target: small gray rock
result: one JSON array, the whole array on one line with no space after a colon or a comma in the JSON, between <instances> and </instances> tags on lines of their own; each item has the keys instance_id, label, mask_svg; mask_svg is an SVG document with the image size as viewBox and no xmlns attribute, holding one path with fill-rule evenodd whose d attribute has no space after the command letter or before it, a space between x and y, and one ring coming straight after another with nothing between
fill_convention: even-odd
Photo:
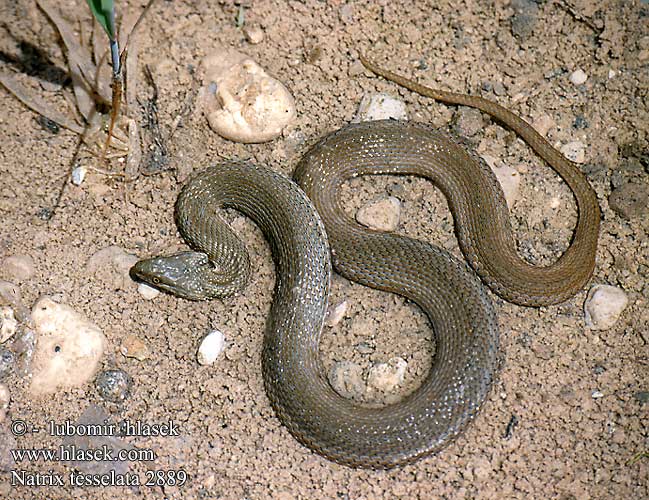
<instances>
[{"instance_id":1,"label":"small gray rock","mask_svg":"<svg viewBox=\"0 0 649 500\"><path fill-rule=\"evenodd\" d=\"M4 378L10 374L14 367L15 363L15 356L13 352L9 350L4 348L0 348L0 380L4 379Z\"/></svg>"},{"instance_id":2,"label":"small gray rock","mask_svg":"<svg viewBox=\"0 0 649 500\"><path fill-rule=\"evenodd\" d=\"M639 391L634 394L635 399L640 403L642 404L649 403L649 391Z\"/></svg>"},{"instance_id":3,"label":"small gray rock","mask_svg":"<svg viewBox=\"0 0 649 500\"><path fill-rule=\"evenodd\" d=\"M484 121L481 112L477 109L465 107L461 107L455 114L453 120L453 128L458 134L464 137L472 137L484 128Z\"/></svg>"},{"instance_id":4,"label":"small gray rock","mask_svg":"<svg viewBox=\"0 0 649 500\"><path fill-rule=\"evenodd\" d=\"M130 375L123 370L119 369L107 370L102 372L96 377L95 384L100 395L105 400L116 403L120 403L124 401L130 396L131 388L133 381Z\"/></svg>"},{"instance_id":5,"label":"small gray rock","mask_svg":"<svg viewBox=\"0 0 649 500\"><path fill-rule=\"evenodd\" d=\"M83 450L108 449L112 450L114 456L121 450L134 450L135 446L131 445L123 440L114 436L106 435L65 435L62 440L62 447L67 448L73 446L78 450ZM128 472L130 465L129 461L117 460L116 456L114 460L72 460L69 465L89 474L107 474L114 470L116 474L124 474ZM114 425L110 420L110 416L105 409L97 405L91 404L79 417L75 424L77 426L101 426L107 423Z\"/></svg>"},{"instance_id":6,"label":"small gray rock","mask_svg":"<svg viewBox=\"0 0 649 500\"><path fill-rule=\"evenodd\" d=\"M511 19L511 28L514 35L519 38L524 39L530 36L536 24L538 12L538 6L533 0L512 0L511 5L514 10L514 14Z\"/></svg>"},{"instance_id":7,"label":"small gray rock","mask_svg":"<svg viewBox=\"0 0 649 500\"><path fill-rule=\"evenodd\" d=\"M498 96L502 96L506 94L506 89L503 83L499 81L497 81L493 83L493 90L494 94Z\"/></svg>"},{"instance_id":8,"label":"small gray rock","mask_svg":"<svg viewBox=\"0 0 649 500\"><path fill-rule=\"evenodd\" d=\"M10 431L10 425L6 422L0 425L0 472L7 472L16 467L16 463L13 458L11 451L17 447L16 439Z\"/></svg>"},{"instance_id":9,"label":"small gray rock","mask_svg":"<svg viewBox=\"0 0 649 500\"><path fill-rule=\"evenodd\" d=\"M647 186L630 182L627 182L614 189L608 199L610 208L618 214L626 219L634 219L639 217L646 213L649 200L649 194L647 190Z\"/></svg>"},{"instance_id":10,"label":"small gray rock","mask_svg":"<svg viewBox=\"0 0 649 500\"><path fill-rule=\"evenodd\" d=\"M375 351L376 347L372 343L365 341L359 343L354 346L357 352L364 355L371 354Z\"/></svg>"}]
</instances>

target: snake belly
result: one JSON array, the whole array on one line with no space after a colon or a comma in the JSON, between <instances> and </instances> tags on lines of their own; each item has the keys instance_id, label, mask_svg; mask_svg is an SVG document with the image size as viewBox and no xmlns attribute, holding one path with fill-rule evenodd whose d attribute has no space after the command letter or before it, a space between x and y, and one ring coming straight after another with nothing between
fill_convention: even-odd
<instances>
[{"instance_id":1,"label":"snake belly","mask_svg":"<svg viewBox=\"0 0 649 500\"><path fill-rule=\"evenodd\" d=\"M263 232L271 248L277 275L273 299L264 337L262 368L266 392L278 417L298 441L330 460L353 467L390 468L438 451L458 435L475 416L487 396L498 370L498 330L494 310L481 282L464 262L427 243L394 234L375 233L356 227L334 232L334 241L345 243L333 252L339 265L348 257L345 267L350 278L377 288L396 292L416 302L427 314L435 334L435 355L429 373L418 388L395 404L380 408L369 408L342 397L333 390L326 377L319 355L319 343L327 307L330 276L330 252L324 226L312 202L296 184L289 179L264 167L235 162L217 165L195 175L181 191L176 206L176 220L181 234L193 248L206 253L215 264L207 273L218 274L217 278L206 276L205 281L220 281L247 266L247 256L241 257L242 245L218 213L218 208L233 208L251 218ZM133 274L146 281L146 260L135 265Z\"/></svg>"}]
</instances>

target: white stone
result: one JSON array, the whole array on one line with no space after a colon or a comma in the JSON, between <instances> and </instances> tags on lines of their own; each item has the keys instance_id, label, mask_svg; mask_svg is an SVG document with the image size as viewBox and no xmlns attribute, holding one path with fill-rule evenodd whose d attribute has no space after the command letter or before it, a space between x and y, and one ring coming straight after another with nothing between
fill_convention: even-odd
<instances>
[{"instance_id":1,"label":"white stone","mask_svg":"<svg viewBox=\"0 0 649 500\"><path fill-rule=\"evenodd\" d=\"M608 285L595 285L590 290L584 306L586 326L594 330L606 330L612 327L617 321L628 304L628 299L626 293L621 289L617 287Z\"/></svg>"},{"instance_id":2,"label":"white stone","mask_svg":"<svg viewBox=\"0 0 649 500\"><path fill-rule=\"evenodd\" d=\"M0 424L4 421L6 417L6 413L10 403L10 392L8 387L4 384L0 384Z\"/></svg>"},{"instance_id":3,"label":"white stone","mask_svg":"<svg viewBox=\"0 0 649 500\"><path fill-rule=\"evenodd\" d=\"M581 69L576 69L570 76L570 80L573 84L578 85L580 85L586 82L588 78L588 75Z\"/></svg>"},{"instance_id":4,"label":"white stone","mask_svg":"<svg viewBox=\"0 0 649 500\"><path fill-rule=\"evenodd\" d=\"M576 163L580 163L580 164L585 162L585 148L584 144L579 141L572 141L562 146L560 150L563 155L570 160Z\"/></svg>"},{"instance_id":5,"label":"white stone","mask_svg":"<svg viewBox=\"0 0 649 500\"><path fill-rule=\"evenodd\" d=\"M6 302L10 304L15 305L20 304L22 301L21 293L19 287L13 283L6 281L0 281L0 299L2 299Z\"/></svg>"},{"instance_id":6,"label":"white stone","mask_svg":"<svg viewBox=\"0 0 649 500\"><path fill-rule=\"evenodd\" d=\"M377 390L387 392L394 390L399 385L403 382L408 363L403 359L399 357L394 357L389 359L387 363L378 363L370 369L367 382L368 386Z\"/></svg>"},{"instance_id":7,"label":"white stone","mask_svg":"<svg viewBox=\"0 0 649 500\"><path fill-rule=\"evenodd\" d=\"M356 220L365 227L380 231L393 231L397 228L400 218L401 203L397 198L390 196L383 196L372 201L360 208L356 214Z\"/></svg>"},{"instance_id":8,"label":"white stone","mask_svg":"<svg viewBox=\"0 0 649 500\"><path fill-rule=\"evenodd\" d=\"M603 397L604 395L601 391L597 390L596 390L592 392L591 397L594 399L599 399Z\"/></svg>"},{"instance_id":9,"label":"white stone","mask_svg":"<svg viewBox=\"0 0 649 500\"><path fill-rule=\"evenodd\" d=\"M213 330L205 336L200 345L198 350L197 357L198 363L202 365L210 365L214 363L225 347L225 338L223 333L217 330Z\"/></svg>"},{"instance_id":10,"label":"white stone","mask_svg":"<svg viewBox=\"0 0 649 500\"><path fill-rule=\"evenodd\" d=\"M142 297L148 300L152 300L156 298L160 294L159 290L142 282L138 284L138 291Z\"/></svg>"},{"instance_id":11,"label":"white stone","mask_svg":"<svg viewBox=\"0 0 649 500\"><path fill-rule=\"evenodd\" d=\"M482 157L494 173L502 188L508 206L511 210L518 198L521 180L521 176L519 171L502 163L497 159L487 154L483 154Z\"/></svg>"},{"instance_id":12,"label":"white stone","mask_svg":"<svg viewBox=\"0 0 649 500\"><path fill-rule=\"evenodd\" d=\"M541 135L545 137L550 129L554 128L556 125L553 119L549 115L543 114L534 119L533 124L533 128Z\"/></svg>"},{"instance_id":13,"label":"white stone","mask_svg":"<svg viewBox=\"0 0 649 500\"><path fill-rule=\"evenodd\" d=\"M366 94L361 101L357 112L355 121L371 121L387 119L391 119L407 120L407 115L405 103L399 99L385 93L379 93L371 95Z\"/></svg>"},{"instance_id":14,"label":"white stone","mask_svg":"<svg viewBox=\"0 0 649 500\"><path fill-rule=\"evenodd\" d=\"M43 297L37 301L32 310L32 318L36 333L36 346L32 364L32 373L31 392L36 395L50 394L60 389L82 386L92 379L98 370L100 361L106 346L106 339L102 331L85 317L67 305L55 303L50 297Z\"/></svg>"},{"instance_id":15,"label":"white stone","mask_svg":"<svg viewBox=\"0 0 649 500\"><path fill-rule=\"evenodd\" d=\"M0 310L0 344L5 342L13 336L16 332L17 327L18 323L14 316L14 310L10 307L2 307Z\"/></svg>"},{"instance_id":16,"label":"white stone","mask_svg":"<svg viewBox=\"0 0 649 500\"><path fill-rule=\"evenodd\" d=\"M204 86L201 93L204 110L211 128L220 135L233 141L247 143L257 143L269 141L279 136L285 128L295 120L296 114L294 99L288 90L281 82L267 74L265 70L247 56L232 49L220 48L212 55L205 58L202 64L204 75Z\"/></svg>"},{"instance_id":17,"label":"white stone","mask_svg":"<svg viewBox=\"0 0 649 500\"><path fill-rule=\"evenodd\" d=\"M262 42L264 38L264 32L259 25L251 25L243 27L244 34L247 40L252 44L257 44Z\"/></svg>"},{"instance_id":18,"label":"white stone","mask_svg":"<svg viewBox=\"0 0 649 500\"><path fill-rule=\"evenodd\" d=\"M333 327L339 323L345 315L347 311L348 307L348 302L345 300L335 306L330 308L327 315L326 322L327 326Z\"/></svg>"},{"instance_id":19,"label":"white stone","mask_svg":"<svg viewBox=\"0 0 649 500\"><path fill-rule=\"evenodd\" d=\"M71 174L71 180L74 185L79 186L82 184L86 176L87 172L87 168L83 166L79 166L79 167L74 168Z\"/></svg>"},{"instance_id":20,"label":"white stone","mask_svg":"<svg viewBox=\"0 0 649 500\"><path fill-rule=\"evenodd\" d=\"M31 278L35 272L34 260L29 255L14 255L5 258L2 264L2 269L3 273L19 281L25 281Z\"/></svg>"}]
</instances>

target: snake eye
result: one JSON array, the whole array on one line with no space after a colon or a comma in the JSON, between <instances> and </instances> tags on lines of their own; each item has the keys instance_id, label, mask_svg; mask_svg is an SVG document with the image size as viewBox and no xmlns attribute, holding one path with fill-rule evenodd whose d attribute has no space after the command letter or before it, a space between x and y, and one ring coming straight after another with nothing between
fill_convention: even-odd
<instances>
[{"instance_id":1,"label":"snake eye","mask_svg":"<svg viewBox=\"0 0 649 500\"><path fill-rule=\"evenodd\" d=\"M160 279L156 277L153 277L152 279L152 283L154 284L158 284L160 283Z\"/></svg>"}]
</instances>

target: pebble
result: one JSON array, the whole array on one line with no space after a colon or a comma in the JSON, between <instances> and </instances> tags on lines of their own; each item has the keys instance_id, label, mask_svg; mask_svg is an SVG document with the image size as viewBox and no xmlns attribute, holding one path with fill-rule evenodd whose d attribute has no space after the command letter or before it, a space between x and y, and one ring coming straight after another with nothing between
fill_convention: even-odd
<instances>
[{"instance_id":1,"label":"pebble","mask_svg":"<svg viewBox=\"0 0 649 500\"><path fill-rule=\"evenodd\" d=\"M269 141L278 137L296 118L295 100L288 90L281 82L267 74L265 70L249 57L235 50L222 47L203 60L202 65L204 73L204 86L201 92L204 110L211 128L222 137L236 142L249 143L257 143Z\"/></svg>"},{"instance_id":2,"label":"pebble","mask_svg":"<svg viewBox=\"0 0 649 500\"><path fill-rule=\"evenodd\" d=\"M358 60L357 60L350 64L348 71L348 76L352 77L356 77L361 75L365 73L365 68L362 63Z\"/></svg>"},{"instance_id":3,"label":"pebble","mask_svg":"<svg viewBox=\"0 0 649 500\"><path fill-rule=\"evenodd\" d=\"M507 91L505 85L500 81L497 81L493 82L493 90L494 94L498 96L502 96L506 94Z\"/></svg>"},{"instance_id":4,"label":"pebble","mask_svg":"<svg viewBox=\"0 0 649 500\"><path fill-rule=\"evenodd\" d=\"M121 344L120 351L125 357L137 359L139 361L143 361L150 356L150 351L147 345L138 337L134 335L128 335Z\"/></svg>"},{"instance_id":5,"label":"pebble","mask_svg":"<svg viewBox=\"0 0 649 500\"><path fill-rule=\"evenodd\" d=\"M639 391L634 394L634 399L641 404L644 404L649 403L649 391Z\"/></svg>"},{"instance_id":6,"label":"pebble","mask_svg":"<svg viewBox=\"0 0 649 500\"><path fill-rule=\"evenodd\" d=\"M16 332L18 324L17 320L15 319L13 309L10 307L2 307L0 310L0 344L4 343L13 336Z\"/></svg>"},{"instance_id":7,"label":"pebble","mask_svg":"<svg viewBox=\"0 0 649 500\"><path fill-rule=\"evenodd\" d=\"M460 135L466 137L472 137L484 128L484 121L481 112L476 109L462 106L454 115L453 120L453 129Z\"/></svg>"},{"instance_id":8,"label":"pebble","mask_svg":"<svg viewBox=\"0 0 649 500\"><path fill-rule=\"evenodd\" d=\"M159 290L145 283L141 282L138 285L138 291L143 298L147 300L152 300L156 298L160 294L160 290Z\"/></svg>"},{"instance_id":9,"label":"pebble","mask_svg":"<svg viewBox=\"0 0 649 500\"><path fill-rule=\"evenodd\" d=\"M389 195L393 196L400 199L405 195L406 191L404 187L401 183L397 182L393 182L388 185L386 189Z\"/></svg>"},{"instance_id":10,"label":"pebble","mask_svg":"<svg viewBox=\"0 0 649 500\"><path fill-rule=\"evenodd\" d=\"M12 305L17 305L21 303L22 299L20 290L18 286L8 281L0 281L0 299L5 302Z\"/></svg>"},{"instance_id":11,"label":"pebble","mask_svg":"<svg viewBox=\"0 0 649 500\"><path fill-rule=\"evenodd\" d=\"M365 341L364 341L359 343L354 346L357 352L364 355L371 354L376 351L376 347L373 343Z\"/></svg>"},{"instance_id":12,"label":"pebble","mask_svg":"<svg viewBox=\"0 0 649 500\"><path fill-rule=\"evenodd\" d=\"M224 349L225 345L225 337L223 333L218 330L213 330L205 336L200 345L197 354L198 363L205 366L213 364Z\"/></svg>"},{"instance_id":13,"label":"pebble","mask_svg":"<svg viewBox=\"0 0 649 500\"><path fill-rule=\"evenodd\" d=\"M401 203L398 199L392 196L383 196L372 201L360 208L356 214L356 221L368 228L380 231L393 231L397 228L400 219Z\"/></svg>"},{"instance_id":14,"label":"pebble","mask_svg":"<svg viewBox=\"0 0 649 500\"><path fill-rule=\"evenodd\" d=\"M594 399L599 399L604 397L604 396L603 392L596 390L591 393L591 397Z\"/></svg>"},{"instance_id":15,"label":"pebble","mask_svg":"<svg viewBox=\"0 0 649 500\"><path fill-rule=\"evenodd\" d=\"M264 32L260 26L255 24L251 24L253 25L248 25L244 26L243 31L244 35L249 43L253 44L258 44L262 42L264 38Z\"/></svg>"},{"instance_id":16,"label":"pebble","mask_svg":"<svg viewBox=\"0 0 649 500\"><path fill-rule=\"evenodd\" d=\"M43 297L37 301L32 310L32 318L36 334L36 347L31 365L32 373L31 392L37 395L53 393L59 389L64 389L83 385L95 375L106 346L106 339L102 331L85 317L67 305L55 303L50 297Z\"/></svg>"},{"instance_id":17,"label":"pebble","mask_svg":"<svg viewBox=\"0 0 649 500\"><path fill-rule=\"evenodd\" d=\"M585 129L589 127L589 123L583 115L577 115L573 123L573 128L578 129Z\"/></svg>"},{"instance_id":18,"label":"pebble","mask_svg":"<svg viewBox=\"0 0 649 500\"><path fill-rule=\"evenodd\" d=\"M505 199L510 210L514 205L518 198L521 180L521 177L519 171L500 162L500 160L489 155L483 154L482 158L489 166L494 173L502 188L504 193Z\"/></svg>"},{"instance_id":19,"label":"pebble","mask_svg":"<svg viewBox=\"0 0 649 500\"><path fill-rule=\"evenodd\" d=\"M87 173L87 168L84 166L80 166L73 169L71 175L71 181L74 185L79 186L83 183Z\"/></svg>"},{"instance_id":20,"label":"pebble","mask_svg":"<svg viewBox=\"0 0 649 500\"><path fill-rule=\"evenodd\" d=\"M570 160L576 163L580 164L585 162L585 148L584 144L579 141L572 141L562 146L560 150L563 155Z\"/></svg>"},{"instance_id":21,"label":"pebble","mask_svg":"<svg viewBox=\"0 0 649 500\"><path fill-rule=\"evenodd\" d=\"M334 364L328 374L329 381L333 389L341 396L348 399L358 398L362 396L366 393L366 386L362 378L362 367L355 363L348 361L341 361Z\"/></svg>"},{"instance_id":22,"label":"pebble","mask_svg":"<svg viewBox=\"0 0 649 500\"><path fill-rule=\"evenodd\" d=\"M514 11L511 21L511 29L513 34L519 38L525 39L531 35L536 24L539 7L533 0L512 0L511 5Z\"/></svg>"},{"instance_id":23,"label":"pebble","mask_svg":"<svg viewBox=\"0 0 649 500\"><path fill-rule=\"evenodd\" d=\"M584 307L586 325L593 330L606 330L612 327L617 321L628 304L628 299L626 293L620 288L608 285L594 285L589 292Z\"/></svg>"},{"instance_id":24,"label":"pebble","mask_svg":"<svg viewBox=\"0 0 649 500\"><path fill-rule=\"evenodd\" d=\"M646 184L639 184L627 182L614 189L609 197L608 202L611 209L624 218L629 220L638 218L645 214L649 205L649 194Z\"/></svg>"},{"instance_id":25,"label":"pebble","mask_svg":"<svg viewBox=\"0 0 649 500\"><path fill-rule=\"evenodd\" d=\"M113 245L102 249L94 253L89 259L86 264L86 270L89 275L92 275L102 281L105 287L115 290L124 290L131 286L135 285L129 274L131 268L138 260L137 256L129 253L120 247Z\"/></svg>"},{"instance_id":26,"label":"pebble","mask_svg":"<svg viewBox=\"0 0 649 500\"><path fill-rule=\"evenodd\" d=\"M369 371L367 383L370 388L385 392L389 392L393 390L403 382L408 363L403 359L399 357L394 357L389 359L387 363L377 363Z\"/></svg>"},{"instance_id":27,"label":"pebble","mask_svg":"<svg viewBox=\"0 0 649 500\"><path fill-rule=\"evenodd\" d=\"M15 470L18 465L14 460L11 451L17 448L17 443L15 437L10 431L10 426L6 425L0 425L0 471L5 472L13 469ZM10 481L4 481L0 482L0 498L21 498L16 496L16 488L12 489L10 486ZM7 489L2 488L6 485Z\"/></svg>"},{"instance_id":28,"label":"pebble","mask_svg":"<svg viewBox=\"0 0 649 500\"><path fill-rule=\"evenodd\" d=\"M588 77L588 75L581 69L577 69L571 74L569 78L571 82L575 85L579 85L583 84L587 81Z\"/></svg>"},{"instance_id":29,"label":"pebble","mask_svg":"<svg viewBox=\"0 0 649 500\"><path fill-rule=\"evenodd\" d=\"M399 99L392 96L386 93L380 93L376 94L365 94L360 103L354 121L373 121L387 119L407 120L407 115L405 103Z\"/></svg>"},{"instance_id":30,"label":"pebble","mask_svg":"<svg viewBox=\"0 0 649 500\"><path fill-rule=\"evenodd\" d=\"M327 316L325 323L328 326L332 327L337 325L342 319L345 315L347 311L348 307L348 302L345 300L334 306L330 307Z\"/></svg>"},{"instance_id":31,"label":"pebble","mask_svg":"<svg viewBox=\"0 0 649 500\"><path fill-rule=\"evenodd\" d=\"M130 375L122 369L112 369L100 372L95 379L95 385L100 396L109 402L118 403L125 401L130 395L133 381Z\"/></svg>"},{"instance_id":32,"label":"pebble","mask_svg":"<svg viewBox=\"0 0 649 500\"><path fill-rule=\"evenodd\" d=\"M107 474L124 475L129 471L130 461L116 459L121 450L132 450L136 447L119 438L95 432L90 432L91 435L80 435L76 433L67 433L62 440L62 446L67 447L73 446L78 450L93 450L110 449L113 453L113 460L71 460L67 465L82 472L89 474L102 475ZM90 404L73 424L75 428L97 429L99 425L114 424L109 413L101 406L94 404Z\"/></svg>"},{"instance_id":33,"label":"pebble","mask_svg":"<svg viewBox=\"0 0 649 500\"><path fill-rule=\"evenodd\" d=\"M35 331L31 328L25 328L16 337L13 342L11 351L13 352L15 362L13 367L14 371L22 376L31 376L31 365L35 349L36 337Z\"/></svg>"},{"instance_id":34,"label":"pebble","mask_svg":"<svg viewBox=\"0 0 649 500\"><path fill-rule=\"evenodd\" d=\"M544 137L546 137L550 129L555 128L556 124L552 118L548 115L543 114L537 117L533 122L533 127L538 133Z\"/></svg>"},{"instance_id":35,"label":"pebble","mask_svg":"<svg viewBox=\"0 0 649 500\"><path fill-rule=\"evenodd\" d=\"M10 392L8 387L4 384L0 384L0 424L4 421L6 417L6 413L10 403Z\"/></svg>"},{"instance_id":36,"label":"pebble","mask_svg":"<svg viewBox=\"0 0 649 500\"><path fill-rule=\"evenodd\" d=\"M10 374L14 367L15 363L15 357L14 353L10 350L4 348L0 348L0 381L6 377Z\"/></svg>"},{"instance_id":37,"label":"pebble","mask_svg":"<svg viewBox=\"0 0 649 500\"><path fill-rule=\"evenodd\" d=\"M35 274L35 267L33 259L27 255L15 255L5 258L2 264L3 273L7 275L8 277L13 278L20 282L28 280Z\"/></svg>"}]
</instances>

